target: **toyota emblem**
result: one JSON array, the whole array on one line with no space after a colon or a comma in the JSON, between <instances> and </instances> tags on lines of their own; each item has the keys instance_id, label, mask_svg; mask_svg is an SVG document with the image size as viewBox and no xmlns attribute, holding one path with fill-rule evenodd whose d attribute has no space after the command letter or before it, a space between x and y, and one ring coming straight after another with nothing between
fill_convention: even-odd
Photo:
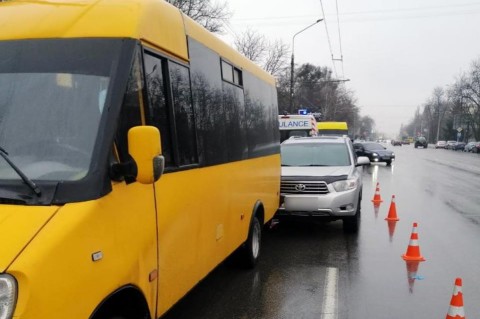
<instances>
[{"instance_id":1,"label":"toyota emblem","mask_svg":"<svg viewBox=\"0 0 480 319\"><path fill-rule=\"evenodd\" d=\"M306 187L304 184L296 184L295 186L295 190L299 192L305 191Z\"/></svg>"}]
</instances>

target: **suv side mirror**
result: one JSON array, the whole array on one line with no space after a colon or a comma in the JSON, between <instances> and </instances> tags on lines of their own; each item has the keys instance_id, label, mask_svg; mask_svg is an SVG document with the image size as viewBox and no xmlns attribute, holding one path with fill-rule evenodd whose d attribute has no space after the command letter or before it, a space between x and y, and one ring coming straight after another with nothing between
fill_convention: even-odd
<instances>
[{"instance_id":1,"label":"suv side mirror","mask_svg":"<svg viewBox=\"0 0 480 319\"><path fill-rule=\"evenodd\" d=\"M368 157L364 156L361 156L357 158L357 161L356 166L360 166L369 165L370 163L370 161Z\"/></svg>"},{"instance_id":2,"label":"suv side mirror","mask_svg":"<svg viewBox=\"0 0 480 319\"><path fill-rule=\"evenodd\" d=\"M135 161L137 168L137 173L136 180L143 184L151 184L158 180L163 173L165 160L161 153L161 147L160 132L156 127L150 126L139 126L131 128L128 132L128 147L129 153Z\"/></svg>"}]
</instances>

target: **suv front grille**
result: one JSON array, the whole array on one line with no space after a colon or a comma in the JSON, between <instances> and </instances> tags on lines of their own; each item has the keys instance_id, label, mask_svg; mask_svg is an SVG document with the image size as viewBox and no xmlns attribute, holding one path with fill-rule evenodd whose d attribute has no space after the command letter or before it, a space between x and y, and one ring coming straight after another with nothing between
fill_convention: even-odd
<instances>
[{"instance_id":1,"label":"suv front grille","mask_svg":"<svg viewBox=\"0 0 480 319\"><path fill-rule=\"evenodd\" d=\"M281 194L328 194L329 192L328 188L326 183L321 181L281 181Z\"/></svg>"}]
</instances>

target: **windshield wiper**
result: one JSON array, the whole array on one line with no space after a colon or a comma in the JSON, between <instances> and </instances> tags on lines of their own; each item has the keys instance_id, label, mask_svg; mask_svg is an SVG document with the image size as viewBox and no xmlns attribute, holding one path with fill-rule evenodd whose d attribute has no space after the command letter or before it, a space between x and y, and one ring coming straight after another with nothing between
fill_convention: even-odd
<instances>
[{"instance_id":1,"label":"windshield wiper","mask_svg":"<svg viewBox=\"0 0 480 319\"><path fill-rule=\"evenodd\" d=\"M41 191L36 184L21 171L20 168L13 163L8 156L8 154L1 146L0 149L0 155L14 170L30 188L34 191L37 196L41 196Z\"/></svg>"}]
</instances>

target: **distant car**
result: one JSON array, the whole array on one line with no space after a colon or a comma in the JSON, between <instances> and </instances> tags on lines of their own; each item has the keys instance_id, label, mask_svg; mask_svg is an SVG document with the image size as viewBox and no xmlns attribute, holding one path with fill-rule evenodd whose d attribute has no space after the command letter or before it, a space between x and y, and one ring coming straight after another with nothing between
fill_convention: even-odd
<instances>
[{"instance_id":1,"label":"distant car","mask_svg":"<svg viewBox=\"0 0 480 319\"><path fill-rule=\"evenodd\" d=\"M452 149L456 142L457 141L450 140L452 141L447 141L446 144L445 149Z\"/></svg>"},{"instance_id":2,"label":"distant car","mask_svg":"<svg viewBox=\"0 0 480 319\"><path fill-rule=\"evenodd\" d=\"M473 148L472 147L472 152L475 153L480 153L480 142L477 142Z\"/></svg>"},{"instance_id":3,"label":"distant car","mask_svg":"<svg viewBox=\"0 0 480 319\"><path fill-rule=\"evenodd\" d=\"M414 145L415 148L422 147L426 149L428 147L428 143L425 137L421 136L416 138Z\"/></svg>"},{"instance_id":4,"label":"distant car","mask_svg":"<svg viewBox=\"0 0 480 319\"><path fill-rule=\"evenodd\" d=\"M476 142L470 142L466 144L464 148L464 151L467 152L473 152L472 150L475 146L478 143Z\"/></svg>"},{"instance_id":5,"label":"distant car","mask_svg":"<svg viewBox=\"0 0 480 319\"><path fill-rule=\"evenodd\" d=\"M395 160L395 156L394 152L387 149L379 143L369 142L362 143L354 143L353 145L355 149L357 156L365 156L369 158L371 162L385 162L389 166Z\"/></svg>"},{"instance_id":6,"label":"distant car","mask_svg":"<svg viewBox=\"0 0 480 319\"><path fill-rule=\"evenodd\" d=\"M407 145L411 144L410 143L410 141L408 140L404 140L403 139L402 144Z\"/></svg>"},{"instance_id":7,"label":"distant car","mask_svg":"<svg viewBox=\"0 0 480 319\"><path fill-rule=\"evenodd\" d=\"M447 142L445 141L437 141L437 143L435 145L435 149L441 148L445 149L447 144Z\"/></svg>"},{"instance_id":8,"label":"distant car","mask_svg":"<svg viewBox=\"0 0 480 319\"><path fill-rule=\"evenodd\" d=\"M402 146L402 142L401 141L393 140L392 139L391 144L394 146Z\"/></svg>"},{"instance_id":9,"label":"distant car","mask_svg":"<svg viewBox=\"0 0 480 319\"><path fill-rule=\"evenodd\" d=\"M360 210L362 195L362 171L361 166L370 164L367 157L356 157L351 140L347 137L321 136L315 137L288 139L281 144L281 153L282 165L280 206L275 216L280 219L301 218L319 218L325 220L332 220L343 219L343 230L354 232L358 230L360 218Z\"/></svg>"},{"instance_id":10,"label":"distant car","mask_svg":"<svg viewBox=\"0 0 480 319\"><path fill-rule=\"evenodd\" d=\"M462 142L454 142L456 143L452 145L450 149L457 151L457 150L461 150L463 151L466 145L466 143Z\"/></svg>"},{"instance_id":11,"label":"distant car","mask_svg":"<svg viewBox=\"0 0 480 319\"><path fill-rule=\"evenodd\" d=\"M471 151L473 153L480 153L480 142L476 142L474 146Z\"/></svg>"}]
</instances>

